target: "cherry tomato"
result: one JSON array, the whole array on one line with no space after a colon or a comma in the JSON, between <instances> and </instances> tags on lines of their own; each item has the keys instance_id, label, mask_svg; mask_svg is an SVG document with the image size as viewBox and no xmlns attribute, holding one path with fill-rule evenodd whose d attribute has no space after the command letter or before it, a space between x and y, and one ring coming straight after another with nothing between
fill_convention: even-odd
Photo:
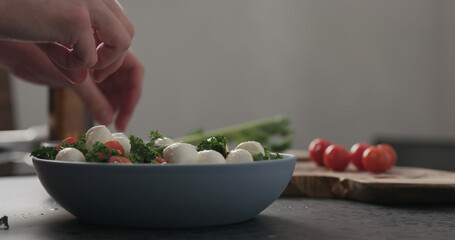
<instances>
[{"instance_id":1,"label":"cherry tomato","mask_svg":"<svg viewBox=\"0 0 455 240\"><path fill-rule=\"evenodd\" d=\"M118 141L113 140L109 141L103 144L106 146L110 149L113 149L118 151L123 155L125 155L125 152L122 146Z\"/></svg>"},{"instance_id":2,"label":"cherry tomato","mask_svg":"<svg viewBox=\"0 0 455 240\"><path fill-rule=\"evenodd\" d=\"M351 147L350 152L349 158L352 163L356 166L358 170L364 170L365 168L363 167L362 160L362 155L365 149L366 149L370 146L368 144L364 142L360 142L355 144Z\"/></svg>"},{"instance_id":3,"label":"cherry tomato","mask_svg":"<svg viewBox=\"0 0 455 240\"><path fill-rule=\"evenodd\" d=\"M315 139L310 143L309 148L308 147L310 159L318 165L320 166L324 166L323 156L326 149L331 143L329 140L321 138L316 138L318 139Z\"/></svg>"},{"instance_id":4,"label":"cherry tomato","mask_svg":"<svg viewBox=\"0 0 455 240\"><path fill-rule=\"evenodd\" d=\"M397 159L397 155L394 149L391 145L387 144L378 144L377 147L384 150L387 154L390 162L390 166L394 166L396 163Z\"/></svg>"},{"instance_id":5,"label":"cherry tomato","mask_svg":"<svg viewBox=\"0 0 455 240\"><path fill-rule=\"evenodd\" d=\"M63 140L62 141L57 147L58 151L65 142L69 145L70 145L78 140L76 140L76 139L72 137L69 137Z\"/></svg>"},{"instance_id":6,"label":"cherry tomato","mask_svg":"<svg viewBox=\"0 0 455 240\"><path fill-rule=\"evenodd\" d=\"M167 162L164 157L157 157L156 156L155 161L161 164L167 164Z\"/></svg>"},{"instance_id":7,"label":"cherry tomato","mask_svg":"<svg viewBox=\"0 0 455 240\"><path fill-rule=\"evenodd\" d=\"M349 155L347 151L343 146L339 145L329 145L324 152L323 159L325 166L336 171L342 171L346 169L349 164Z\"/></svg>"},{"instance_id":8,"label":"cherry tomato","mask_svg":"<svg viewBox=\"0 0 455 240\"><path fill-rule=\"evenodd\" d=\"M385 171L391 167L391 162L389 158L388 153L382 148L380 148L376 146L369 146L363 153L362 159L362 163L365 169L371 172L376 173L380 173Z\"/></svg>"},{"instance_id":9,"label":"cherry tomato","mask_svg":"<svg viewBox=\"0 0 455 240\"><path fill-rule=\"evenodd\" d=\"M105 155L103 154L105 153L97 152L96 151L95 156L96 156L100 159L103 159Z\"/></svg>"},{"instance_id":10,"label":"cherry tomato","mask_svg":"<svg viewBox=\"0 0 455 240\"><path fill-rule=\"evenodd\" d=\"M124 157L120 156L111 156L109 159L109 163L122 164L132 164L132 162L128 159Z\"/></svg>"}]
</instances>

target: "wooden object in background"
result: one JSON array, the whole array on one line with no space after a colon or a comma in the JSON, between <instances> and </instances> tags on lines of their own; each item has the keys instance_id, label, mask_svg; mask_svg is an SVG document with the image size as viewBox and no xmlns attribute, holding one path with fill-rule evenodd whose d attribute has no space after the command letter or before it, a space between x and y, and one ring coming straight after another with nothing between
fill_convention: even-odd
<instances>
[{"instance_id":1,"label":"wooden object in background","mask_svg":"<svg viewBox=\"0 0 455 240\"><path fill-rule=\"evenodd\" d=\"M12 97L10 83L7 72L1 69L0 70L0 130L13 130L14 128L14 122L12 106Z\"/></svg>"},{"instance_id":2,"label":"wooden object in background","mask_svg":"<svg viewBox=\"0 0 455 240\"><path fill-rule=\"evenodd\" d=\"M307 150L291 149L287 149L289 150L285 150L284 153L295 155L297 159L297 161L310 161L309 156L309 154Z\"/></svg>"},{"instance_id":3,"label":"wooden object in background","mask_svg":"<svg viewBox=\"0 0 455 240\"><path fill-rule=\"evenodd\" d=\"M285 196L303 196L321 198L335 198L355 200L365 202L383 204L426 203L455 203L455 172L451 172L421 168L405 167L394 167L385 173L379 174L374 174L363 171L357 171L351 164L345 172L337 172L329 170L323 167L318 167L312 162L297 162L294 173L289 184L283 194Z\"/></svg>"},{"instance_id":4,"label":"wooden object in background","mask_svg":"<svg viewBox=\"0 0 455 240\"><path fill-rule=\"evenodd\" d=\"M91 125L91 121L90 118L86 112L82 102L74 91L65 88L51 89L49 91L49 117L48 121L49 127L49 140L61 140L69 137L73 137L79 139Z\"/></svg>"}]
</instances>

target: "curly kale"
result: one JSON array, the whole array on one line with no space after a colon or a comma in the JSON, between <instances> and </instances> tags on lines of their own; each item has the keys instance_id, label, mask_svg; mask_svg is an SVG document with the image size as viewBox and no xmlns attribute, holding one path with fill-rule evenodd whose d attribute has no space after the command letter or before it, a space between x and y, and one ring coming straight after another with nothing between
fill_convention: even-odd
<instances>
[{"instance_id":1,"label":"curly kale","mask_svg":"<svg viewBox=\"0 0 455 240\"><path fill-rule=\"evenodd\" d=\"M157 132L159 131L157 130L155 131L151 131L150 135L150 141L146 145L155 155L155 157L163 157L163 151L166 146L159 146L155 145L155 141L158 139L162 139L165 137Z\"/></svg>"},{"instance_id":2,"label":"curly kale","mask_svg":"<svg viewBox=\"0 0 455 240\"><path fill-rule=\"evenodd\" d=\"M152 131L154 130L152 130L149 136L150 138L150 142L154 142L156 140L160 138L164 138L163 135L159 134L158 131L159 130Z\"/></svg>"},{"instance_id":3,"label":"curly kale","mask_svg":"<svg viewBox=\"0 0 455 240\"><path fill-rule=\"evenodd\" d=\"M63 142L61 146L58 150L59 151L65 148L71 147L72 148L78 149L80 151L84 154L88 153L87 152L85 141L80 140L82 141L77 141L71 144L66 143L68 142Z\"/></svg>"},{"instance_id":4,"label":"curly kale","mask_svg":"<svg viewBox=\"0 0 455 240\"><path fill-rule=\"evenodd\" d=\"M33 156L37 158L44 159L55 160L55 158L58 152L60 152L54 147L45 146L38 148L31 152L31 156Z\"/></svg>"},{"instance_id":5,"label":"curly kale","mask_svg":"<svg viewBox=\"0 0 455 240\"><path fill-rule=\"evenodd\" d=\"M111 155L112 156L121 156L121 153L117 150L113 149L109 149L107 146L100 142L96 142L93 146L93 149L85 154L86 161L89 162L108 162Z\"/></svg>"},{"instance_id":6,"label":"curly kale","mask_svg":"<svg viewBox=\"0 0 455 240\"><path fill-rule=\"evenodd\" d=\"M129 158L130 159L132 163L156 163L155 158L156 158L156 154L155 153L148 145L143 142L143 140L133 135L130 135L129 138L131 146L131 148Z\"/></svg>"},{"instance_id":7,"label":"curly kale","mask_svg":"<svg viewBox=\"0 0 455 240\"><path fill-rule=\"evenodd\" d=\"M222 157L226 157L227 155L227 151L226 144L227 146L227 141L225 137L220 135L217 135L217 136L209 138L200 142L200 143L197 147L197 151L209 150L213 150L218 152L224 156Z\"/></svg>"},{"instance_id":8,"label":"curly kale","mask_svg":"<svg viewBox=\"0 0 455 240\"><path fill-rule=\"evenodd\" d=\"M253 159L254 161L271 160L277 159L281 159L284 157L281 154L277 153L271 153L269 149L266 147L264 147L264 152L265 152L264 156L262 153L255 154L253 155Z\"/></svg>"}]
</instances>

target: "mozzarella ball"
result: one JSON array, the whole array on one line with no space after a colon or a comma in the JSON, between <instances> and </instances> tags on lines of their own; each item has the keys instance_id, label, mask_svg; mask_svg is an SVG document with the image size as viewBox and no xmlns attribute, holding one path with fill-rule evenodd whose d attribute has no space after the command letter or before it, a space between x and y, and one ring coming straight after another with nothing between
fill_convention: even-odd
<instances>
[{"instance_id":1,"label":"mozzarella ball","mask_svg":"<svg viewBox=\"0 0 455 240\"><path fill-rule=\"evenodd\" d=\"M129 156L130 150L131 150L131 146L129 138L123 133L122 132L112 133L113 140L118 141L122 146L125 152L125 156Z\"/></svg>"},{"instance_id":2,"label":"mozzarella ball","mask_svg":"<svg viewBox=\"0 0 455 240\"><path fill-rule=\"evenodd\" d=\"M226 161L222 154L216 151L212 150L204 150L198 152L198 161L197 159L198 164L219 164L226 163Z\"/></svg>"},{"instance_id":3,"label":"mozzarella ball","mask_svg":"<svg viewBox=\"0 0 455 240\"><path fill-rule=\"evenodd\" d=\"M82 152L77 149L73 148L65 148L57 153L55 160L65 161L72 162L86 162L85 156L84 156Z\"/></svg>"},{"instance_id":4,"label":"mozzarella ball","mask_svg":"<svg viewBox=\"0 0 455 240\"><path fill-rule=\"evenodd\" d=\"M160 147L166 147L174 143L174 142L171 138L163 137L165 138L160 138L155 140L155 146Z\"/></svg>"},{"instance_id":5,"label":"mozzarella ball","mask_svg":"<svg viewBox=\"0 0 455 240\"><path fill-rule=\"evenodd\" d=\"M89 129L86 134L86 147L89 152L93 149L93 145L97 142L105 143L105 142L113 140L113 137L110 131L106 126L102 125L98 125Z\"/></svg>"},{"instance_id":6,"label":"mozzarella ball","mask_svg":"<svg viewBox=\"0 0 455 240\"><path fill-rule=\"evenodd\" d=\"M249 162L253 162L253 158L251 154L251 153L246 150L242 149L234 149L236 150L231 151L227 157L226 160L227 163L234 163Z\"/></svg>"},{"instance_id":7,"label":"mozzarella ball","mask_svg":"<svg viewBox=\"0 0 455 240\"><path fill-rule=\"evenodd\" d=\"M251 155L253 155L261 153L261 154L265 155L264 149L262 145L258 142L254 141L246 141L248 142L243 142L238 145L235 149L243 149L249 152L250 152Z\"/></svg>"},{"instance_id":8,"label":"mozzarella ball","mask_svg":"<svg viewBox=\"0 0 455 240\"><path fill-rule=\"evenodd\" d=\"M186 143L173 143L165 148L163 151L163 155L167 162L173 164L197 164L198 160L198 153L196 149L193 145Z\"/></svg>"}]
</instances>

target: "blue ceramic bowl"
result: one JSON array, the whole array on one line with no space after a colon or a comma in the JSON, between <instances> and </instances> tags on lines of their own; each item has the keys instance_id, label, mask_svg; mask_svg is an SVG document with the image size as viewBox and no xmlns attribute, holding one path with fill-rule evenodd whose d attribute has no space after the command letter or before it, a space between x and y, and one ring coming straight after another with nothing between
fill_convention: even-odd
<instances>
[{"instance_id":1,"label":"blue ceramic bowl","mask_svg":"<svg viewBox=\"0 0 455 240\"><path fill-rule=\"evenodd\" d=\"M295 166L296 156L283 154L283 159L247 163L192 165L149 165L141 164L125 165L98 163L73 163L33 158L33 163L41 183L52 198L73 215L82 220L90 223L123 227L156 228L173 228L210 226L235 223L244 221L254 217L276 200L284 190L291 178Z\"/></svg>"}]
</instances>

